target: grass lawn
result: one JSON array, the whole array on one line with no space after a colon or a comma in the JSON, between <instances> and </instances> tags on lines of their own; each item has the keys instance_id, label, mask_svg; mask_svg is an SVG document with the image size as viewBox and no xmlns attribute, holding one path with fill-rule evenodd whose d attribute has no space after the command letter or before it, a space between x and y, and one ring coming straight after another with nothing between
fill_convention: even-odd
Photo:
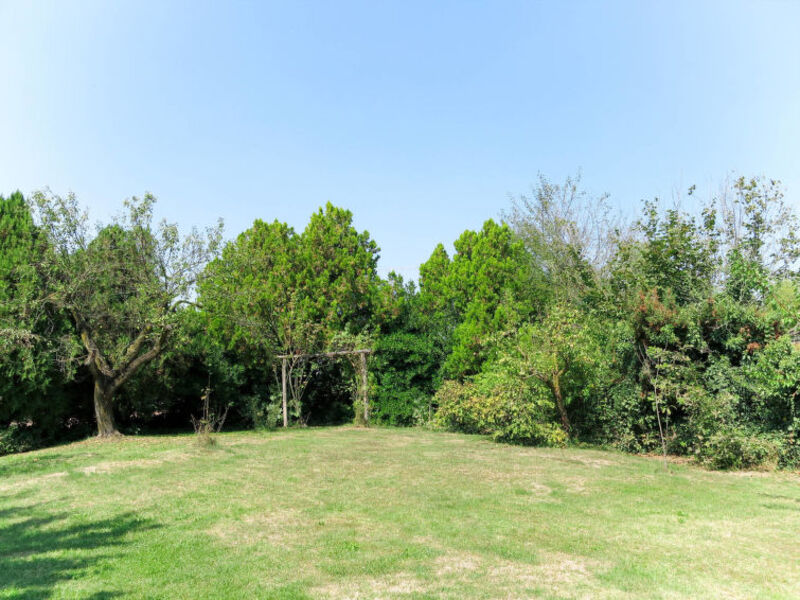
<instances>
[{"instance_id":1,"label":"grass lawn","mask_svg":"<svg viewBox=\"0 0 800 600\"><path fill-rule=\"evenodd\" d=\"M269 433L224 433L212 449L199 448L191 436L130 437L108 443L95 440L0 459L0 598L443 598L800 598L800 479L797 475L716 473L674 464L668 474L656 460L591 450L530 449L496 444L477 437L413 430L328 428Z\"/></svg>"}]
</instances>

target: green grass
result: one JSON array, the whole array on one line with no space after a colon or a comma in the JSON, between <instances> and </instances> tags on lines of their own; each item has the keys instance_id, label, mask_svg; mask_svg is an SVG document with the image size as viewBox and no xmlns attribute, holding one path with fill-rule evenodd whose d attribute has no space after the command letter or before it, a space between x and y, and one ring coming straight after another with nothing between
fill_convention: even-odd
<instances>
[{"instance_id":1,"label":"green grass","mask_svg":"<svg viewBox=\"0 0 800 600\"><path fill-rule=\"evenodd\" d=\"M413 430L333 428L269 433L224 433L213 448L199 448L191 436L131 437L109 443L96 440L0 459L0 598L324 598L800 598L800 479L797 475L716 473L676 464L667 474L659 461L593 450L532 449L500 445L475 437Z\"/></svg>"}]
</instances>

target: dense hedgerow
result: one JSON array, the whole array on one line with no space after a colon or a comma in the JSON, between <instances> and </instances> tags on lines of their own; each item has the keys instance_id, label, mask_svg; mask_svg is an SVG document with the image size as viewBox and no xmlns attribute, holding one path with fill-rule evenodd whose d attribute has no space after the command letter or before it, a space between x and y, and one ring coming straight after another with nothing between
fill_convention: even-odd
<instances>
[{"instance_id":1,"label":"dense hedgerow","mask_svg":"<svg viewBox=\"0 0 800 600\"><path fill-rule=\"evenodd\" d=\"M125 300L97 312L123 363L138 330L153 344L156 325L162 328L158 356L125 380L113 399L113 412L123 432L188 427L207 390L231 427L274 427L282 422L279 355L295 356L358 346L370 347L368 387L370 421L390 425L425 425L487 435L502 442L557 446L577 442L612 446L628 452L665 452L693 457L714 469L800 468L798 396L800 389L800 242L795 215L787 209L778 182L740 178L694 213L645 201L640 218L629 225L612 217L605 202L582 193L576 179L557 186L542 178L531 194L517 198L501 222L489 220L477 231L465 231L454 243L452 255L440 244L419 270L419 282L407 282L394 273L382 279L377 270L379 249L368 233L355 230L351 212L329 205L314 214L302 233L283 223L259 221L224 247L200 274L198 287L160 324L139 323L145 314L126 270L126 260L145 273L151 295L171 296L159 288L158 265L135 241L152 239L122 222L101 241L114 269L102 270L103 298ZM0 201L0 344L0 453L24 450L86 432L92 420L91 382L98 377L79 335L90 324L48 304L46 259L60 237L56 222L33 218L28 203L18 194ZM356 362L318 358L288 361L289 419L293 425L339 423L363 417L363 408L353 402L363 391ZM80 264L80 248L63 249L70 263Z\"/></svg>"}]
</instances>

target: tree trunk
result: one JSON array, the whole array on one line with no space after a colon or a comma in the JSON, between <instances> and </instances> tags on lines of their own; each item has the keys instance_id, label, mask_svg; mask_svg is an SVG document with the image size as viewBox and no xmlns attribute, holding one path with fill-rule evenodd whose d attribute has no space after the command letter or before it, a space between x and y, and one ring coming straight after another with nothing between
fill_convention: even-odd
<instances>
[{"instance_id":1,"label":"tree trunk","mask_svg":"<svg viewBox=\"0 0 800 600\"><path fill-rule=\"evenodd\" d=\"M564 431L569 435L570 431L570 424L563 398L560 386L560 374L554 374L551 384Z\"/></svg>"},{"instance_id":2,"label":"tree trunk","mask_svg":"<svg viewBox=\"0 0 800 600\"><path fill-rule=\"evenodd\" d=\"M108 437L120 435L117 429L113 413L113 403L114 389L110 382L105 381L101 378L96 378L94 386L94 404L98 430L98 437Z\"/></svg>"}]
</instances>

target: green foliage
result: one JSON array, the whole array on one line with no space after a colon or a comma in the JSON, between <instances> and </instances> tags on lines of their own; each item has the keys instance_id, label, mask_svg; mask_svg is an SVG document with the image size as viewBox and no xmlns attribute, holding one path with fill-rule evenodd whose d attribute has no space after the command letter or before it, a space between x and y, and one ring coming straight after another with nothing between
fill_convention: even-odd
<instances>
[{"instance_id":1,"label":"green foliage","mask_svg":"<svg viewBox=\"0 0 800 600\"><path fill-rule=\"evenodd\" d=\"M445 381L436 393L438 409L434 418L434 426L454 431L490 435L497 441L530 445L563 446L567 439L565 432L552 422L553 403L544 390L526 385L505 372L482 374L474 382Z\"/></svg>"},{"instance_id":2,"label":"green foliage","mask_svg":"<svg viewBox=\"0 0 800 600\"><path fill-rule=\"evenodd\" d=\"M610 234L608 222L571 180L557 187L542 179L533 195L516 200L508 218L525 246L534 270L555 290L538 296L545 301L535 312L520 313L505 329L491 326L485 331L463 328L475 339L492 341L482 363L484 372L506 369L522 380L536 381L555 409L551 414L571 436L637 451L663 450L697 456L712 466L794 465L796 408L800 371L796 346L800 301L794 278L799 251L793 230L794 216L785 208L777 182L739 179L695 217L677 208L662 210L657 202L646 202L642 217L628 233ZM478 414L467 399L479 397L469 386L477 386L480 376L460 394L446 394L441 398L460 397L460 402L448 402L441 416L455 419L468 429L476 426L466 415ZM424 275L439 274L437 281L446 281L442 251L437 251ZM576 206L585 207L592 216L582 220ZM471 407L459 417L454 406Z\"/></svg>"},{"instance_id":3,"label":"green foliage","mask_svg":"<svg viewBox=\"0 0 800 600\"><path fill-rule=\"evenodd\" d=\"M561 426L567 436L571 433L570 407L578 402L580 398L598 392L604 363L609 357L603 355L598 339L597 325L590 315L582 314L574 308L564 305L554 305L541 321L522 325L501 344L502 352L499 363L520 379L533 381L546 392L558 413Z\"/></svg>"},{"instance_id":4,"label":"green foliage","mask_svg":"<svg viewBox=\"0 0 800 600\"><path fill-rule=\"evenodd\" d=\"M379 422L391 425L411 425L430 421L432 406L430 401L435 391L434 381L439 365L436 359L436 350L434 342L424 333L401 332L391 333L378 337L374 348L375 353L370 364L370 371L376 374L376 383L374 391L375 417Z\"/></svg>"},{"instance_id":5,"label":"green foliage","mask_svg":"<svg viewBox=\"0 0 800 600\"><path fill-rule=\"evenodd\" d=\"M185 428L190 422L191 416L199 411L200 401L206 388L211 388L214 410L218 412L230 408L227 422L242 426L253 426L250 397L254 392L245 368L224 346L220 338L209 333L206 328L207 322L203 314L191 307L179 311L172 335L172 345L155 360L141 368L118 394L117 403L120 425L124 431L131 432L161 428Z\"/></svg>"},{"instance_id":6,"label":"green foliage","mask_svg":"<svg viewBox=\"0 0 800 600\"><path fill-rule=\"evenodd\" d=\"M149 195L124 201L126 212L113 223L103 228L94 237L90 234L86 215L72 194L64 198L46 192L35 192L31 200L46 249L38 266L41 283L37 290L37 302L69 318L81 343L66 346L70 352L61 357L65 363L76 362L86 366L94 382L94 402L99 435L115 435L114 402L116 391L145 365L159 356L168 345L170 335L175 328L178 309L191 295L198 271L214 252L221 236L221 226L210 228L202 235L195 230L181 239L176 225L163 222L156 226L152 224L154 197Z\"/></svg>"},{"instance_id":7,"label":"green foliage","mask_svg":"<svg viewBox=\"0 0 800 600\"><path fill-rule=\"evenodd\" d=\"M333 332L349 329L359 333L370 324L376 300L378 282L377 267L379 248L366 231L358 232L352 224L353 216L351 212L328 203L313 214L302 236L302 256L299 277L305 288L303 303L312 321L324 323L328 331Z\"/></svg>"},{"instance_id":8,"label":"green foliage","mask_svg":"<svg viewBox=\"0 0 800 600\"><path fill-rule=\"evenodd\" d=\"M725 291L739 302L751 303L762 300L775 276L782 277L795 271L800 253L800 239L797 235L797 217L784 203L780 181L738 177L721 201L720 211L724 222L723 232L727 245L726 254L727 264Z\"/></svg>"},{"instance_id":9,"label":"green foliage","mask_svg":"<svg viewBox=\"0 0 800 600\"><path fill-rule=\"evenodd\" d=\"M213 335L226 340L228 349L240 357L254 377L266 381L264 374L281 366L274 360L277 354L289 355L289 384L293 416L305 422L311 415L326 411L317 397L309 398L305 410L301 405L309 380L320 375L320 364L302 359L301 354L321 352L347 331L356 336L366 331L371 324L379 303L379 281L376 270L378 248L367 232L357 232L352 224L352 212L328 204L313 215L306 229L299 235L287 224L257 220L250 229L225 246L220 257L208 264L200 281L199 298ZM269 401L250 400L251 414L267 426L271 425L276 393L265 393Z\"/></svg>"},{"instance_id":10,"label":"green foliage","mask_svg":"<svg viewBox=\"0 0 800 600\"><path fill-rule=\"evenodd\" d=\"M83 416L83 408L74 396L75 386L66 383L74 371L69 361L56 359L69 354L73 346L71 335L73 331L65 316L42 303L41 298L44 282L39 269L47 251L46 240L35 224L27 203L18 191L7 198L0 197L0 430L3 440L0 453L32 448L69 433L68 426L72 425L74 434L83 430L77 423Z\"/></svg>"},{"instance_id":11,"label":"green foliage","mask_svg":"<svg viewBox=\"0 0 800 600\"><path fill-rule=\"evenodd\" d=\"M248 349L275 352L294 344L296 323L302 317L296 284L299 250L297 237L292 228L276 221L269 224L257 219L252 227L224 246L221 255L207 265L200 279L198 287L200 302L214 332L228 340L230 348L239 348L244 354Z\"/></svg>"},{"instance_id":12,"label":"green foliage","mask_svg":"<svg viewBox=\"0 0 800 600\"><path fill-rule=\"evenodd\" d=\"M448 354L442 368L443 375L448 378L461 378L478 373L486 360L490 358L491 346L488 341L493 332L505 330L522 316L535 309L526 299L530 277L530 267L525 255L523 246L507 225L500 225L489 219L479 232L465 231L454 244L456 252L450 261L442 245L438 246L429 260L420 267L420 306L430 324L430 328Z\"/></svg>"},{"instance_id":13,"label":"green foliage","mask_svg":"<svg viewBox=\"0 0 800 600\"><path fill-rule=\"evenodd\" d=\"M86 422L88 384L95 384L95 408L109 402L126 432L155 427L185 427L207 388L234 424L269 429L281 420L281 360L287 361L290 419L300 425L370 420L391 425L428 424L487 435L512 443L560 445L570 441L600 443L635 452L663 451L692 456L717 469L788 467L799 465L797 396L800 389L800 237L778 181L738 178L696 212L645 201L640 218L627 227L610 213L604 196L590 197L573 177L558 186L541 177L531 194L516 198L501 224L491 220L457 237L452 257L440 243L420 269L419 287L392 273L384 280L377 275L378 248L367 232L356 231L351 212L328 204L314 213L301 233L284 223L259 220L215 255L219 229L181 239L173 225L152 226L152 197L127 202L125 216L92 235L76 200L37 192L29 206L19 193L0 201L0 442L5 451L42 444L47 432L81 431ZM307 359L306 354L371 347L368 381L362 379L360 356ZM194 307L194 279L203 265Z\"/></svg>"},{"instance_id":14,"label":"green foliage","mask_svg":"<svg viewBox=\"0 0 800 600\"><path fill-rule=\"evenodd\" d=\"M562 185L552 183L540 174L538 183L529 194L513 199L511 209L503 216L517 236L523 243L532 266L532 296L547 303L566 300L574 304L592 299L600 282L600 275L613 253L614 239L618 234L619 224L610 211L606 196L593 198L580 188L580 176L568 177Z\"/></svg>"},{"instance_id":15,"label":"green foliage","mask_svg":"<svg viewBox=\"0 0 800 600\"><path fill-rule=\"evenodd\" d=\"M800 353L788 336L782 336L768 343L763 349L754 352L746 357L742 369L742 382L745 386L741 410L746 413L750 422L767 430L774 429L784 430L792 425L800 414L800 408L797 397L800 392Z\"/></svg>"},{"instance_id":16,"label":"green foliage","mask_svg":"<svg viewBox=\"0 0 800 600\"><path fill-rule=\"evenodd\" d=\"M432 398L439 383L440 369L446 355L438 327L420 310L422 300L413 283L405 283L399 275L390 272L387 280L381 284L379 295L380 301L376 317L380 330L375 339L369 367L370 373L375 378L371 392L374 418L380 423L396 425L424 424L430 421L433 413Z\"/></svg>"},{"instance_id":17,"label":"green foliage","mask_svg":"<svg viewBox=\"0 0 800 600\"><path fill-rule=\"evenodd\" d=\"M778 463L779 467L796 470L800 469L800 419L796 419L792 425L783 435L775 436L778 446Z\"/></svg>"},{"instance_id":18,"label":"green foliage","mask_svg":"<svg viewBox=\"0 0 800 600\"><path fill-rule=\"evenodd\" d=\"M18 413L26 403L37 396L46 394L53 374L47 367L47 340L42 339L43 317L33 302L40 282L34 266L41 260L43 252L39 235L22 194L16 192L6 199L0 196L0 351L0 422L8 422L13 415L24 417Z\"/></svg>"},{"instance_id":19,"label":"green foliage","mask_svg":"<svg viewBox=\"0 0 800 600\"><path fill-rule=\"evenodd\" d=\"M676 209L669 209L662 212L657 202L645 202L643 216L635 225L634 230L640 237L621 241L612 261L610 283L616 295L631 301L644 290L661 298L671 297L678 306L709 298L718 265L717 251L718 247L714 213L705 211L699 224L693 217Z\"/></svg>"},{"instance_id":20,"label":"green foliage","mask_svg":"<svg viewBox=\"0 0 800 600\"><path fill-rule=\"evenodd\" d=\"M267 401L257 395L244 396L247 419L247 425L252 428L258 430L271 430L277 428L282 419L282 406L280 397L274 392Z\"/></svg>"},{"instance_id":21,"label":"green foliage","mask_svg":"<svg viewBox=\"0 0 800 600\"><path fill-rule=\"evenodd\" d=\"M323 348L334 333L350 328L360 330L369 325L376 301L378 282L376 266L378 248L366 232L359 233L352 227L352 212L329 205L313 214L304 232L299 235L285 223L256 220L251 228L226 245L220 257L210 263L203 274L199 288L201 301L214 329L229 339L232 346L264 356L280 352L309 352Z\"/></svg>"},{"instance_id":22,"label":"green foliage","mask_svg":"<svg viewBox=\"0 0 800 600\"><path fill-rule=\"evenodd\" d=\"M31 451L42 445L41 441L35 434L31 427L27 427L15 421L10 423L6 428L0 430L0 456L10 454L21 452Z\"/></svg>"},{"instance_id":23,"label":"green foliage","mask_svg":"<svg viewBox=\"0 0 800 600\"><path fill-rule=\"evenodd\" d=\"M762 436L752 435L740 429L732 429L714 434L702 447L700 455L701 460L710 466L717 469L772 469L776 467L778 462L778 448L776 444Z\"/></svg>"},{"instance_id":24,"label":"green foliage","mask_svg":"<svg viewBox=\"0 0 800 600\"><path fill-rule=\"evenodd\" d=\"M496 439L531 444L557 445L565 442L571 432L570 407L592 393L600 383L603 359L590 320L573 308L555 305L540 322L524 324L501 339L496 345L497 358L469 383L446 382L435 395L438 406L436 421L439 425L462 431L492 434Z\"/></svg>"}]
</instances>

